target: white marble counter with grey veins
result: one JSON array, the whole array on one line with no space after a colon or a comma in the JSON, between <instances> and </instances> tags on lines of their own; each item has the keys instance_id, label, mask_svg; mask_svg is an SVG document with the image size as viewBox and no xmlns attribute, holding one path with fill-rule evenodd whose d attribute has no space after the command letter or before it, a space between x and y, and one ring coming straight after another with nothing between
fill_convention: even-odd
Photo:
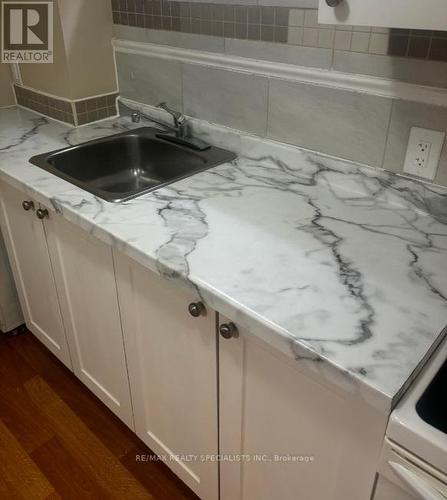
<instances>
[{"instance_id":1,"label":"white marble counter with grey veins","mask_svg":"<svg viewBox=\"0 0 447 500\"><path fill-rule=\"evenodd\" d=\"M205 125L196 125L196 129L209 142L231 149L239 154L238 159L124 203L108 203L30 164L27 160L33 155L135 127L127 118L114 119L85 127L74 129L17 108L0 110L0 178L47 204L68 219L169 279L191 288L208 304L264 340L334 382L362 396L381 409L389 410L399 393L440 339L447 322L447 190L369 168L333 159L253 137L243 137L230 131L215 133Z\"/></svg>"}]
</instances>

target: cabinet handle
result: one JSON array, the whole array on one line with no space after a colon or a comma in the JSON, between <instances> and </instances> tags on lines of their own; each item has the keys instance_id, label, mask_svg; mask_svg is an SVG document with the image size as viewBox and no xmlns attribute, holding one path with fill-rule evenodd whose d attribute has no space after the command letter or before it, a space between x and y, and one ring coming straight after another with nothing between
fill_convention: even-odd
<instances>
[{"instance_id":1,"label":"cabinet handle","mask_svg":"<svg viewBox=\"0 0 447 500\"><path fill-rule=\"evenodd\" d=\"M194 302L189 304L188 309L190 314L194 317L198 317L206 312L206 308L202 302Z\"/></svg>"},{"instance_id":2,"label":"cabinet handle","mask_svg":"<svg viewBox=\"0 0 447 500\"><path fill-rule=\"evenodd\" d=\"M28 210L34 209L34 202L30 200L25 200L22 202L22 206L25 211L30 211Z\"/></svg>"},{"instance_id":3,"label":"cabinet handle","mask_svg":"<svg viewBox=\"0 0 447 500\"><path fill-rule=\"evenodd\" d=\"M49 213L47 209L41 209L39 208L36 212L36 214L39 219L43 219L48 217Z\"/></svg>"},{"instance_id":4,"label":"cabinet handle","mask_svg":"<svg viewBox=\"0 0 447 500\"><path fill-rule=\"evenodd\" d=\"M344 1L342 0L326 0L327 5L330 7L335 7L339 5Z\"/></svg>"},{"instance_id":5,"label":"cabinet handle","mask_svg":"<svg viewBox=\"0 0 447 500\"><path fill-rule=\"evenodd\" d=\"M240 335L236 326L233 322L228 322L230 323L225 323L220 325L219 330L220 335L224 338L227 339L236 338Z\"/></svg>"}]
</instances>

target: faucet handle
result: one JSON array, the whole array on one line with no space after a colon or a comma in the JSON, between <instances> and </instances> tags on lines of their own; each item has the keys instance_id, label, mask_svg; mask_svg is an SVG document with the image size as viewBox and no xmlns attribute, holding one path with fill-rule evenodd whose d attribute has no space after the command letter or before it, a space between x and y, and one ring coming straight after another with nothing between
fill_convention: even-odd
<instances>
[{"instance_id":1,"label":"faucet handle","mask_svg":"<svg viewBox=\"0 0 447 500\"><path fill-rule=\"evenodd\" d=\"M141 118L141 115L139 111L135 111L131 113L131 121L134 123L139 123Z\"/></svg>"},{"instance_id":2,"label":"faucet handle","mask_svg":"<svg viewBox=\"0 0 447 500\"><path fill-rule=\"evenodd\" d=\"M185 122L186 121L186 117L181 113L170 108L169 107L166 102L160 102L156 107L164 110L170 114L174 119L175 123L179 125Z\"/></svg>"}]
</instances>

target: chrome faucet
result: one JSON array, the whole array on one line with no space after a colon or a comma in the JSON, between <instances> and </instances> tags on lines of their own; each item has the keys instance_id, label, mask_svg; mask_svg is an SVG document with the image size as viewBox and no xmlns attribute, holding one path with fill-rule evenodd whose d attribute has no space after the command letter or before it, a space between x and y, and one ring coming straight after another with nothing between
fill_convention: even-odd
<instances>
[{"instance_id":1,"label":"chrome faucet","mask_svg":"<svg viewBox=\"0 0 447 500\"><path fill-rule=\"evenodd\" d=\"M155 107L162 109L168 113L173 117L174 123L174 128L176 132L177 137L181 138L185 138L187 135L187 120L185 116L181 113L170 108L168 106L165 102L161 102Z\"/></svg>"},{"instance_id":2,"label":"chrome faucet","mask_svg":"<svg viewBox=\"0 0 447 500\"><path fill-rule=\"evenodd\" d=\"M141 115L139 111L135 111L131 113L131 121L134 123L139 123L141 119Z\"/></svg>"},{"instance_id":3,"label":"chrome faucet","mask_svg":"<svg viewBox=\"0 0 447 500\"><path fill-rule=\"evenodd\" d=\"M207 143L190 135L187 124L187 118L181 113L169 108L165 102L162 102L155 107L162 109L171 115L174 121L174 126L170 126L165 123L145 114L138 110L131 113L131 119L133 123L139 123L142 117L164 127L165 131L156 134L156 137L171 142L197 150L202 151L210 148L211 146Z\"/></svg>"}]
</instances>

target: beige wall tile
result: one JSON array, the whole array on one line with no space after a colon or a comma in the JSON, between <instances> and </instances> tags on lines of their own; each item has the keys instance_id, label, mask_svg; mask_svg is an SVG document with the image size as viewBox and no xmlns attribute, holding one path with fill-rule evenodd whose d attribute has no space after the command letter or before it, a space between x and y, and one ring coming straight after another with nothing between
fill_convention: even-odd
<instances>
[{"instance_id":1,"label":"beige wall tile","mask_svg":"<svg viewBox=\"0 0 447 500\"><path fill-rule=\"evenodd\" d=\"M372 27L372 32L374 33L378 33L387 34L391 31L390 30L389 28L377 27Z\"/></svg>"},{"instance_id":2,"label":"beige wall tile","mask_svg":"<svg viewBox=\"0 0 447 500\"><path fill-rule=\"evenodd\" d=\"M368 33L371 32L371 27L369 26L353 26L353 31L358 32L364 32Z\"/></svg>"},{"instance_id":3,"label":"beige wall tile","mask_svg":"<svg viewBox=\"0 0 447 500\"><path fill-rule=\"evenodd\" d=\"M370 37L370 33L353 32L352 35L351 46L351 50L355 52L368 52L369 46Z\"/></svg>"},{"instance_id":4,"label":"beige wall tile","mask_svg":"<svg viewBox=\"0 0 447 500\"><path fill-rule=\"evenodd\" d=\"M318 31L318 47L325 48L333 48L335 35L335 29L321 29L321 27Z\"/></svg>"},{"instance_id":5,"label":"beige wall tile","mask_svg":"<svg viewBox=\"0 0 447 500\"><path fill-rule=\"evenodd\" d=\"M318 27L318 11L314 9L307 9L305 10L304 19L304 26L307 27Z\"/></svg>"},{"instance_id":6,"label":"beige wall tile","mask_svg":"<svg viewBox=\"0 0 447 500\"><path fill-rule=\"evenodd\" d=\"M203 35L205 34L195 34L172 31L160 30L146 29L148 42L157 44L174 46L196 50L202 50L210 52L224 52L224 40L222 37Z\"/></svg>"},{"instance_id":7,"label":"beige wall tile","mask_svg":"<svg viewBox=\"0 0 447 500\"><path fill-rule=\"evenodd\" d=\"M352 32L348 31L336 31L335 33L334 48L338 50L350 50L351 46L352 34Z\"/></svg>"},{"instance_id":8,"label":"beige wall tile","mask_svg":"<svg viewBox=\"0 0 447 500\"><path fill-rule=\"evenodd\" d=\"M288 42L289 44L298 45L302 45L303 41L303 28L301 27L289 27L288 32Z\"/></svg>"},{"instance_id":9,"label":"beige wall tile","mask_svg":"<svg viewBox=\"0 0 447 500\"><path fill-rule=\"evenodd\" d=\"M371 35L369 48L369 52L375 54L383 54L383 55L387 54L389 42L389 34L373 33Z\"/></svg>"},{"instance_id":10,"label":"beige wall tile","mask_svg":"<svg viewBox=\"0 0 447 500\"><path fill-rule=\"evenodd\" d=\"M317 47L318 45L318 28L304 28L303 31L303 44L304 46L313 47Z\"/></svg>"},{"instance_id":11,"label":"beige wall tile","mask_svg":"<svg viewBox=\"0 0 447 500\"><path fill-rule=\"evenodd\" d=\"M281 62L295 65L330 69L332 62L332 49L328 49L313 47L296 46L260 41L262 42L233 39L226 39L225 48L226 53L237 56L270 61Z\"/></svg>"},{"instance_id":12,"label":"beige wall tile","mask_svg":"<svg viewBox=\"0 0 447 500\"><path fill-rule=\"evenodd\" d=\"M347 25L336 25L335 28L336 30L341 31L351 31L353 30L353 26Z\"/></svg>"},{"instance_id":13,"label":"beige wall tile","mask_svg":"<svg viewBox=\"0 0 447 500\"><path fill-rule=\"evenodd\" d=\"M304 16L305 10L303 9L291 9L289 12L289 26L303 26L304 24Z\"/></svg>"}]
</instances>

